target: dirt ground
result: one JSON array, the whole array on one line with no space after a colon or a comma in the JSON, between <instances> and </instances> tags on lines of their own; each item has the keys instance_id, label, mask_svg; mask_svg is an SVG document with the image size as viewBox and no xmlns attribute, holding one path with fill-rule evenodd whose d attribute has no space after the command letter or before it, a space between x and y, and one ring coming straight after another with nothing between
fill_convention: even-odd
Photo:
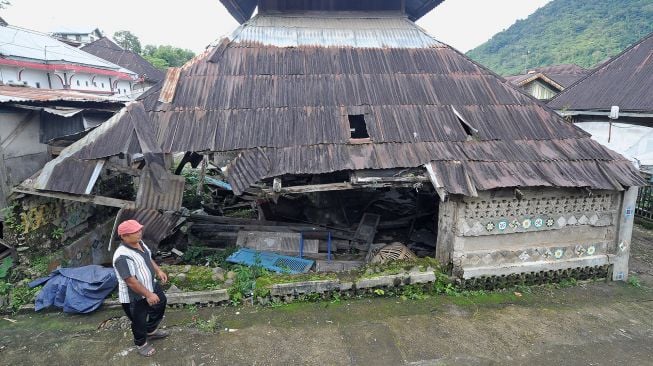
<instances>
[{"instance_id":1,"label":"dirt ground","mask_svg":"<svg viewBox=\"0 0 653 366\"><path fill-rule=\"evenodd\" d=\"M168 310L164 325L173 333L169 339L156 341L157 354L147 360L134 352L127 325L120 321L121 310L107 310L84 316L75 316L54 312L7 317L16 323L0 318L0 363L10 365L344 365L653 365L653 232L636 226L632 247L631 269L640 285L609 282L590 282L567 288L544 286L517 293L508 292L471 296L442 296L413 301L394 298L363 299L350 301L293 304L275 308L245 307Z\"/></svg>"}]
</instances>

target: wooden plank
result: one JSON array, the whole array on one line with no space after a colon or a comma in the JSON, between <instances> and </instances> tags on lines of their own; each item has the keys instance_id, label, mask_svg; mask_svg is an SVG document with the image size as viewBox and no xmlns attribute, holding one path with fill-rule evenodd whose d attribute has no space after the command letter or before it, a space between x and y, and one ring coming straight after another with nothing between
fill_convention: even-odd
<instances>
[{"instance_id":1,"label":"wooden plank","mask_svg":"<svg viewBox=\"0 0 653 366\"><path fill-rule=\"evenodd\" d=\"M105 206L124 208L136 208L135 202L107 197L102 196L80 195L76 195L67 193L44 191L26 188L13 188L14 192L40 196L61 199L81 202L85 202Z\"/></svg>"},{"instance_id":2,"label":"wooden plank","mask_svg":"<svg viewBox=\"0 0 653 366\"><path fill-rule=\"evenodd\" d=\"M296 194L316 192L335 191L348 190L366 188L387 188L391 187L400 188L412 188L417 183L422 183L420 182L414 182L378 182L359 184L352 184L348 182L299 186L285 187L279 187L278 192L273 189L267 188L260 190L267 195L282 194Z\"/></svg>"},{"instance_id":3,"label":"wooden plank","mask_svg":"<svg viewBox=\"0 0 653 366\"><path fill-rule=\"evenodd\" d=\"M372 243L377 230L377 227L379 223L381 216L377 214L365 213L361 220L354 236L354 239L358 240L365 243Z\"/></svg>"},{"instance_id":4,"label":"wooden plank","mask_svg":"<svg viewBox=\"0 0 653 366\"><path fill-rule=\"evenodd\" d=\"M301 234L290 232L275 232L253 231L242 231L238 233L237 246L244 247L261 251L268 251L282 253L292 255L298 255L300 252L300 242ZM304 244L303 253L318 253L318 240L304 240Z\"/></svg>"},{"instance_id":5,"label":"wooden plank","mask_svg":"<svg viewBox=\"0 0 653 366\"><path fill-rule=\"evenodd\" d=\"M437 236L435 252L435 258L446 267L451 262L453 257L455 234L454 235L455 227L456 207L457 203L453 201L449 201L445 202L440 202L439 207L439 214L437 232Z\"/></svg>"}]
</instances>

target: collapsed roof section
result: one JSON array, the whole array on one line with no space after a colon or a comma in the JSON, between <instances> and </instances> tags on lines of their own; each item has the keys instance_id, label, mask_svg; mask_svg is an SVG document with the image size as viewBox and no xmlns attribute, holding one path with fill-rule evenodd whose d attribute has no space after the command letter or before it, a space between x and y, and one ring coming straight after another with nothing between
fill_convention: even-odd
<instances>
[{"instance_id":1,"label":"collapsed roof section","mask_svg":"<svg viewBox=\"0 0 653 366\"><path fill-rule=\"evenodd\" d=\"M187 152L239 152L238 156L227 166L228 181L238 195L252 184L267 178L357 170L426 167L438 192L475 196L477 191L506 187L582 187L619 190L644 183L627 160L591 140L589 135L533 99L512 87L509 83L451 48L433 39L403 16L369 12L363 17L337 12L290 16L258 15L243 25L217 46L196 57L181 68L170 70L162 87L145 94L142 106L132 105L110 126L98 130L93 146L88 138L78 149L92 154L74 153L76 159L96 159L124 151L114 149L115 141L126 141L135 124L151 125L162 153ZM38 189L72 190L63 180Z\"/></svg>"},{"instance_id":2,"label":"collapsed roof section","mask_svg":"<svg viewBox=\"0 0 653 366\"><path fill-rule=\"evenodd\" d=\"M157 124L164 152L189 151L241 151L226 171L236 194L259 180L289 174L319 174L348 170L417 167L434 162L449 162L433 166L435 175L457 177L463 165L467 173L456 179L439 179L448 192L466 194L474 192L470 184L479 189L519 186L550 186L616 189L641 183L636 173L624 159L591 140L588 135L531 98L511 87L508 83L451 48L435 40L409 20L401 17L370 13L363 18L340 13L322 13L298 16L259 15L247 22L210 52L170 74L158 103L153 95L145 101L146 107ZM352 117L362 118L368 137L361 140L352 136Z\"/></svg>"}]
</instances>

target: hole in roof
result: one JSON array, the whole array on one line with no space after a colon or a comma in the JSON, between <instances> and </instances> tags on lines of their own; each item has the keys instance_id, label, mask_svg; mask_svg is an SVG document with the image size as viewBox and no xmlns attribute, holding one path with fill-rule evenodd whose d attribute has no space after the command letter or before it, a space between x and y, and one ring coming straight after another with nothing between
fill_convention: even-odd
<instances>
[{"instance_id":1,"label":"hole in roof","mask_svg":"<svg viewBox=\"0 0 653 366\"><path fill-rule=\"evenodd\" d=\"M365 119L364 115L348 115L348 117L350 128L350 137L353 139L359 139L370 138L366 126Z\"/></svg>"},{"instance_id":2,"label":"hole in roof","mask_svg":"<svg viewBox=\"0 0 653 366\"><path fill-rule=\"evenodd\" d=\"M458 121L468 137L468 139L477 138L478 136L478 130L473 127L470 123L466 121L462 115L453 107L452 108L452 109Z\"/></svg>"}]
</instances>

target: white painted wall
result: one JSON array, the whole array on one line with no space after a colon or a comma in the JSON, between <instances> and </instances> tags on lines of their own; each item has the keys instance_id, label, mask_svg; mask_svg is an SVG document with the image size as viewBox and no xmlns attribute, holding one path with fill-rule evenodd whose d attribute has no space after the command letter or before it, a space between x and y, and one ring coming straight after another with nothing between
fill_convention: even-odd
<instances>
[{"instance_id":1,"label":"white painted wall","mask_svg":"<svg viewBox=\"0 0 653 366\"><path fill-rule=\"evenodd\" d=\"M49 89L48 75L46 71L30 69L25 69L20 72L20 81L26 81L28 86L35 88Z\"/></svg>"},{"instance_id":2,"label":"white painted wall","mask_svg":"<svg viewBox=\"0 0 653 366\"><path fill-rule=\"evenodd\" d=\"M92 87L93 85L93 91L106 92L111 92L111 81L109 77L105 76L95 76L91 79L93 80Z\"/></svg>"},{"instance_id":3,"label":"white painted wall","mask_svg":"<svg viewBox=\"0 0 653 366\"><path fill-rule=\"evenodd\" d=\"M0 80L5 83L11 81L15 81L17 82L19 80L18 75L18 71L20 71L16 68L8 67L0 67Z\"/></svg>"},{"instance_id":4,"label":"white painted wall","mask_svg":"<svg viewBox=\"0 0 653 366\"><path fill-rule=\"evenodd\" d=\"M116 81L108 76L102 75L83 73L67 73L68 81L70 85L70 89L87 92L108 93L112 92L111 84L114 83L115 88L120 88L120 95L118 95L117 90L112 91L118 96L131 96L132 92L132 82L128 80L120 80ZM7 83L11 81L19 82L26 81L29 87L46 89L50 88L48 80L48 74L46 71L33 69L21 69L9 67L0 67L0 81ZM64 89L64 73L60 72L50 73L50 77L51 89Z\"/></svg>"},{"instance_id":5,"label":"white painted wall","mask_svg":"<svg viewBox=\"0 0 653 366\"><path fill-rule=\"evenodd\" d=\"M621 154L627 158L632 160L636 160L642 165L653 165L653 128L617 123L613 123L610 141L608 143L608 137L610 128L608 122L583 122L575 124L580 128L591 134L593 139L605 146Z\"/></svg>"},{"instance_id":6,"label":"white painted wall","mask_svg":"<svg viewBox=\"0 0 653 366\"><path fill-rule=\"evenodd\" d=\"M116 93L118 93L118 89L120 89L120 93L116 95L123 96L130 96L132 93L132 89L131 84L129 81L123 80L119 80L115 83L116 85Z\"/></svg>"}]
</instances>

